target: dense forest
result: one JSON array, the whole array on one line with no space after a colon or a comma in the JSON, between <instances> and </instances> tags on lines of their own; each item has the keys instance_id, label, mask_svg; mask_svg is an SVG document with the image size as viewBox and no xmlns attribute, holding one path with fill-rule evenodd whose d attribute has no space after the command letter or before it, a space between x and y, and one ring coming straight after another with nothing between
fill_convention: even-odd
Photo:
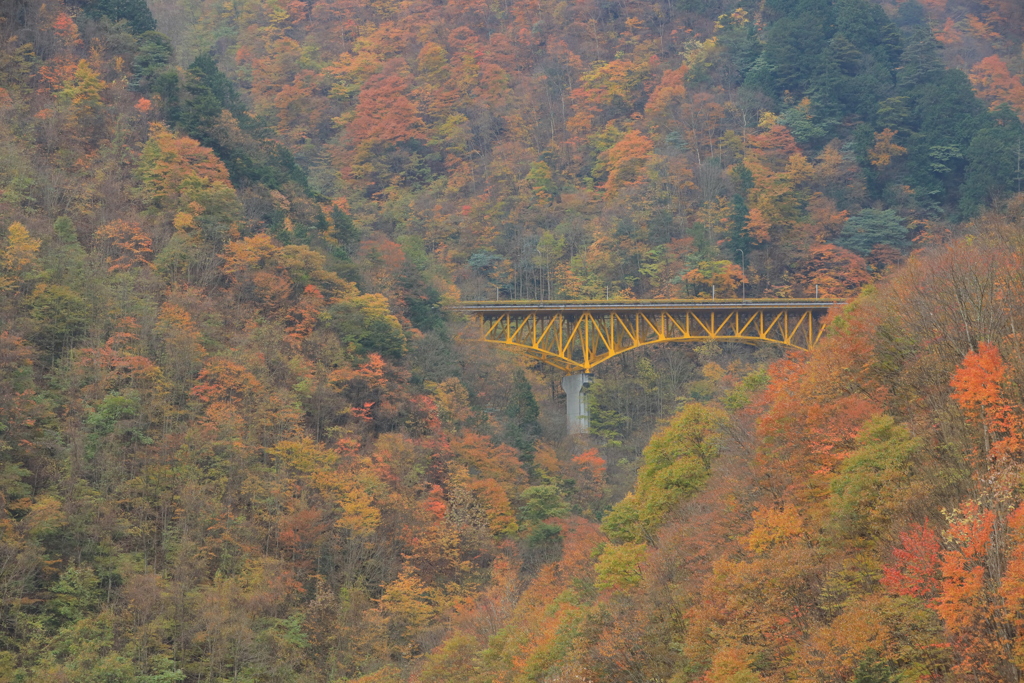
<instances>
[{"instance_id":1,"label":"dense forest","mask_svg":"<svg viewBox=\"0 0 1024 683\"><path fill-rule=\"evenodd\" d=\"M1024 358L1024 113L1024 4L1015 0L127 0L0 0L0 682L78 683L805 682L1019 681L1024 677ZM702 298L716 296L849 298L813 352L712 344L647 347L599 366L590 393L591 435L566 437L559 371L475 340L475 326L446 305L476 299Z\"/></svg>"}]
</instances>

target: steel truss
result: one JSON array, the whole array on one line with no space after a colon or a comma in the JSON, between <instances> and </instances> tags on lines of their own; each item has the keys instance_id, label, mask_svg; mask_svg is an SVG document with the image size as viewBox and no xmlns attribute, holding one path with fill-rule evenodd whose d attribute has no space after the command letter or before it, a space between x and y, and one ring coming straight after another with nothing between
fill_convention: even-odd
<instances>
[{"instance_id":1,"label":"steel truss","mask_svg":"<svg viewBox=\"0 0 1024 683\"><path fill-rule=\"evenodd\" d=\"M820 340L829 310L845 302L815 299L809 300L718 301L572 302L520 301L498 302L467 302L455 307L475 316L482 324L483 340L519 348L531 357L561 369L567 373L588 372L601 363L640 346L668 342L729 341L754 344L769 343L809 350Z\"/></svg>"}]
</instances>

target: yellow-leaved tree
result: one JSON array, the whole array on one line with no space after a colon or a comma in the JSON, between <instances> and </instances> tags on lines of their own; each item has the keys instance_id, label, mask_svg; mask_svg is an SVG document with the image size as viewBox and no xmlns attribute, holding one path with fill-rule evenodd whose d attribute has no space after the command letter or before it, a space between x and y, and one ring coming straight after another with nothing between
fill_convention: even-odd
<instances>
[{"instance_id":1,"label":"yellow-leaved tree","mask_svg":"<svg viewBox=\"0 0 1024 683\"><path fill-rule=\"evenodd\" d=\"M0 291L16 291L24 293L39 276L38 267L38 253L41 246L41 240L32 238L26 227L21 222L14 222L7 228L7 244L0 258L0 266L2 270L0 277Z\"/></svg>"},{"instance_id":2,"label":"yellow-leaved tree","mask_svg":"<svg viewBox=\"0 0 1024 683\"><path fill-rule=\"evenodd\" d=\"M161 122L150 125L150 135L142 151L139 171L142 182L141 194L151 211L173 223L175 229L218 243L233 232L241 218L241 205L223 162L211 150L192 138L177 135Z\"/></svg>"}]
</instances>

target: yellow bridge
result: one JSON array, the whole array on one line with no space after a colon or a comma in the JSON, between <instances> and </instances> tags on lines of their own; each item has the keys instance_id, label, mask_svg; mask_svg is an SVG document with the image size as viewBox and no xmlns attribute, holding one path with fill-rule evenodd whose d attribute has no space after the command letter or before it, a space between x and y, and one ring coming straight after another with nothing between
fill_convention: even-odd
<instances>
[{"instance_id":1,"label":"yellow bridge","mask_svg":"<svg viewBox=\"0 0 1024 683\"><path fill-rule=\"evenodd\" d=\"M646 345L667 342L725 341L778 344L809 351L821 338L828 312L846 302L836 299L699 300L525 301L463 302L450 308L472 314L482 323L484 341L517 347L533 358L561 369L568 374L591 371L597 365L627 351Z\"/></svg>"}]
</instances>

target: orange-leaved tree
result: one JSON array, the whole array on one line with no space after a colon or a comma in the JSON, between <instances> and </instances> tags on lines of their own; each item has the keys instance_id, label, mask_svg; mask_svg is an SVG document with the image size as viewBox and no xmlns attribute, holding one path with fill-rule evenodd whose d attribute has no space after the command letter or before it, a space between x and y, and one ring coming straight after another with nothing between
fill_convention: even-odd
<instances>
[{"instance_id":1,"label":"orange-leaved tree","mask_svg":"<svg viewBox=\"0 0 1024 683\"><path fill-rule=\"evenodd\" d=\"M991 109L996 109L1004 104L1008 104L1019 115L1024 114L1024 84L1019 76L1010 72L1005 61L995 54L983 59L972 68L970 74L971 83L982 99L989 103Z\"/></svg>"},{"instance_id":2,"label":"orange-leaved tree","mask_svg":"<svg viewBox=\"0 0 1024 683\"><path fill-rule=\"evenodd\" d=\"M153 251L152 246L152 240L143 230L139 222L124 220L115 220L100 228L96 233L97 238L106 242L108 246L108 254L107 259L109 271L127 270L136 265L149 265Z\"/></svg>"},{"instance_id":3,"label":"orange-leaved tree","mask_svg":"<svg viewBox=\"0 0 1024 683\"><path fill-rule=\"evenodd\" d=\"M997 462L1018 457L1024 442L1024 419L1019 402L1007 391L1011 388L1012 372L995 345L983 341L978 344L978 351L970 351L955 371L950 383L954 390L952 395L971 421L980 424L983 428L984 454Z\"/></svg>"}]
</instances>

